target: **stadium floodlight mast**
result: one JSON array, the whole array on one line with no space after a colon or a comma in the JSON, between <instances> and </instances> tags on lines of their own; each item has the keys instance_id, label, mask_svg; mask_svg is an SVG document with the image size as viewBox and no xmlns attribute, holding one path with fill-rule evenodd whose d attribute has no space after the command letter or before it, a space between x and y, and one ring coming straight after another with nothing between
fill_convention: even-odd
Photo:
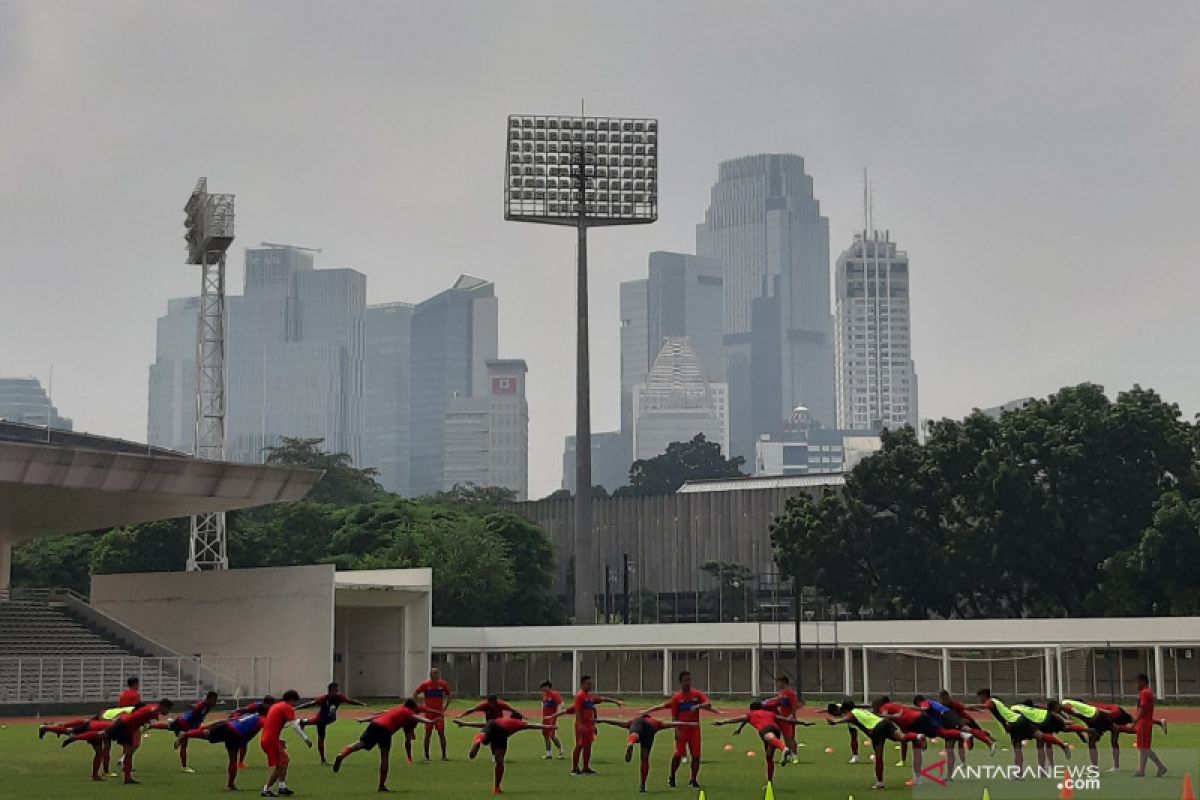
<instances>
[{"instance_id":1,"label":"stadium floodlight mast","mask_svg":"<svg viewBox=\"0 0 1200 800\"><path fill-rule=\"evenodd\" d=\"M590 388L588 313L587 228L592 227L654 223L658 214L658 121L654 119L576 116L513 115L508 118L505 181L505 216L506 220L576 227L577 235L576 487L573 550L575 561L574 611L577 625L594 622L597 549L592 526Z\"/></svg>"},{"instance_id":2,"label":"stadium floodlight mast","mask_svg":"<svg viewBox=\"0 0 1200 800\"><path fill-rule=\"evenodd\" d=\"M226 328L225 283L226 252L234 238L234 194L208 194L206 178L200 178L184 206L188 264L201 266L201 287L197 334L197 387L194 456L202 459L223 460L225 441L225 350ZM186 570L228 569L225 512L216 512L192 516Z\"/></svg>"}]
</instances>

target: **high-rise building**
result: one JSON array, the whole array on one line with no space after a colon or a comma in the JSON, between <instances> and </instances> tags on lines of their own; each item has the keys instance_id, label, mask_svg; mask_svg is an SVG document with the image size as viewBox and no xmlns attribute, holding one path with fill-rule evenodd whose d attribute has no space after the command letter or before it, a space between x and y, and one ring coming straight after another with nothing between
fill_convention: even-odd
<instances>
[{"instance_id":1,"label":"high-rise building","mask_svg":"<svg viewBox=\"0 0 1200 800\"><path fill-rule=\"evenodd\" d=\"M594 486L602 486L609 494L629 483L629 473L632 462L632 431L627 435L621 431L606 431L592 433L592 478ZM576 440L574 435L565 436L561 487L574 494L576 485Z\"/></svg>"},{"instance_id":2,"label":"high-rise building","mask_svg":"<svg viewBox=\"0 0 1200 800\"><path fill-rule=\"evenodd\" d=\"M709 380L686 337L668 337L664 342L644 382L637 387L633 400L634 409L633 446L635 460L652 458L664 452L671 443L688 441L702 433L708 441L719 444L723 453L729 453L729 421L728 388L725 383Z\"/></svg>"},{"instance_id":3,"label":"high-rise building","mask_svg":"<svg viewBox=\"0 0 1200 800\"><path fill-rule=\"evenodd\" d=\"M29 377L0 378L0 420L69 431L74 427L71 419L60 416L49 395L37 378Z\"/></svg>"},{"instance_id":4,"label":"high-rise building","mask_svg":"<svg viewBox=\"0 0 1200 800\"><path fill-rule=\"evenodd\" d=\"M722 162L704 221L697 226L697 252L722 263L724 287L723 321L726 364L724 379L730 387L732 453L752 459L757 436L780 432L787 414L799 405L808 408L818 422L830 428L835 424L834 326L830 306L829 243L828 224L813 193L813 182L799 156L784 154L759 154Z\"/></svg>"},{"instance_id":5,"label":"high-rise building","mask_svg":"<svg viewBox=\"0 0 1200 800\"><path fill-rule=\"evenodd\" d=\"M485 393L489 378L487 362L497 358L498 304L492 282L462 274L452 287L416 305L412 317L410 395L411 457L410 492L416 496L431 494L443 489L445 482L445 442L447 411L452 398L470 398Z\"/></svg>"},{"instance_id":6,"label":"high-rise building","mask_svg":"<svg viewBox=\"0 0 1200 800\"><path fill-rule=\"evenodd\" d=\"M197 342L199 299L195 297L169 299L167 314L157 320L156 361L149 367L149 392L147 441L152 445L191 454L194 450L196 418Z\"/></svg>"},{"instance_id":7,"label":"high-rise building","mask_svg":"<svg viewBox=\"0 0 1200 800\"><path fill-rule=\"evenodd\" d=\"M843 429L877 431L910 425L918 428L917 379L911 348L911 314L908 258L884 232L863 232L855 235L853 243L837 260L836 277L838 408L838 426Z\"/></svg>"},{"instance_id":8,"label":"high-rise building","mask_svg":"<svg viewBox=\"0 0 1200 800\"><path fill-rule=\"evenodd\" d=\"M456 396L450 399L445 412L444 463L441 489L448 490L458 485L495 486L513 490L520 501L528 498L528 409L525 393L526 362L520 359L493 359L486 361L487 382L471 397Z\"/></svg>"},{"instance_id":9,"label":"high-rise building","mask_svg":"<svg viewBox=\"0 0 1200 800\"><path fill-rule=\"evenodd\" d=\"M638 386L644 383L655 358L669 337L686 337L702 371L710 381L723 381L725 365L722 335L722 265L716 260L683 253L656 251L649 255L648 278L620 284L621 348L621 419L626 449L624 466L610 470L607 477L621 480L617 485L625 485L632 460L633 398ZM621 442L610 438L605 444L604 459L610 459ZM598 480L597 485L608 485Z\"/></svg>"},{"instance_id":10,"label":"high-rise building","mask_svg":"<svg viewBox=\"0 0 1200 800\"><path fill-rule=\"evenodd\" d=\"M226 364L226 456L233 461L261 463L268 449L286 437L322 439L323 450L348 453L356 464L361 463L365 276L351 269L314 269L311 251L286 245L246 249L244 294L227 299ZM152 445L189 450L194 439L196 299L172 300L166 316L160 319L156 364L151 369L148 435Z\"/></svg>"},{"instance_id":11,"label":"high-rise building","mask_svg":"<svg viewBox=\"0 0 1200 800\"><path fill-rule=\"evenodd\" d=\"M409 389L413 304L397 303L367 306L364 364L363 431L363 465L378 470L377 480L387 490L403 496L410 495L410 439L411 435Z\"/></svg>"}]
</instances>

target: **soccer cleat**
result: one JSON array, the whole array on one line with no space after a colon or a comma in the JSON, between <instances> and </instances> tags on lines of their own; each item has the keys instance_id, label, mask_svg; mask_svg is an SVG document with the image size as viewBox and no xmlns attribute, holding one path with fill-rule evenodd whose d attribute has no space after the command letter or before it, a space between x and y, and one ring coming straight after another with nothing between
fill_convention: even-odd
<instances>
[{"instance_id":1,"label":"soccer cleat","mask_svg":"<svg viewBox=\"0 0 1200 800\"><path fill-rule=\"evenodd\" d=\"M260 797L276 797L277 795L272 791L268 789L264 789L260 791Z\"/></svg>"},{"instance_id":2,"label":"soccer cleat","mask_svg":"<svg viewBox=\"0 0 1200 800\"><path fill-rule=\"evenodd\" d=\"M1168 771L1166 767L1162 766L1157 770L1156 775L1157 778L1161 778L1165 776Z\"/></svg>"},{"instance_id":3,"label":"soccer cleat","mask_svg":"<svg viewBox=\"0 0 1200 800\"><path fill-rule=\"evenodd\" d=\"M850 764L856 764L860 763L859 755L855 754L856 755L852 755L848 762Z\"/></svg>"},{"instance_id":4,"label":"soccer cleat","mask_svg":"<svg viewBox=\"0 0 1200 800\"><path fill-rule=\"evenodd\" d=\"M669 788L676 788L676 781L674 775L668 777L667 784Z\"/></svg>"},{"instance_id":5,"label":"soccer cleat","mask_svg":"<svg viewBox=\"0 0 1200 800\"><path fill-rule=\"evenodd\" d=\"M382 793L389 793L390 791L385 785L381 785L377 788L377 792Z\"/></svg>"},{"instance_id":6,"label":"soccer cleat","mask_svg":"<svg viewBox=\"0 0 1200 800\"><path fill-rule=\"evenodd\" d=\"M570 775L574 777L580 776L582 774L580 770L578 769L573 769L570 771Z\"/></svg>"},{"instance_id":7,"label":"soccer cleat","mask_svg":"<svg viewBox=\"0 0 1200 800\"><path fill-rule=\"evenodd\" d=\"M289 788L284 787L278 790L278 796L292 796L296 793Z\"/></svg>"},{"instance_id":8,"label":"soccer cleat","mask_svg":"<svg viewBox=\"0 0 1200 800\"><path fill-rule=\"evenodd\" d=\"M781 768L785 767L789 765L793 759L792 754L790 750L784 750L781 760L780 766Z\"/></svg>"},{"instance_id":9,"label":"soccer cleat","mask_svg":"<svg viewBox=\"0 0 1200 800\"><path fill-rule=\"evenodd\" d=\"M39 725L38 730L38 734L39 740L44 739L46 732L47 725Z\"/></svg>"},{"instance_id":10,"label":"soccer cleat","mask_svg":"<svg viewBox=\"0 0 1200 800\"><path fill-rule=\"evenodd\" d=\"M335 774L339 772L343 761L343 756L339 754L335 759L333 763L332 770Z\"/></svg>"},{"instance_id":11,"label":"soccer cleat","mask_svg":"<svg viewBox=\"0 0 1200 800\"><path fill-rule=\"evenodd\" d=\"M189 767L182 767L181 772L185 774L196 774L196 769Z\"/></svg>"},{"instance_id":12,"label":"soccer cleat","mask_svg":"<svg viewBox=\"0 0 1200 800\"><path fill-rule=\"evenodd\" d=\"M688 786L695 789L699 789L701 788L697 781L695 780L690 780Z\"/></svg>"},{"instance_id":13,"label":"soccer cleat","mask_svg":"<svg viewBox=\"0 0 1200 800\"><path fill-rule=\"evenodd\" d=\"M127 785L135 785L140 783L136 780L132 778L131 778L124 780L124 784Z\"/></svg>"},{"instance_id":14,"label":"soccer cleat","mask_svg":"<svg viewBox=\"0 0 1200 800\"><path fill-rule=\"evenodd\" d=\"M1165 736L1168 732L1168 722L1166 718L1161 718L1159 722Z\"/></svg>"},{"instance_id":15,"label":"soccer cleat","mask_svg":"<svg viewBox=\"0 0 1200 800\"><path fill-rule=\"evenodd\" d=\"M871 788L874 790L883 790L886 788L884 782L876 782Z\"/></svg>"},{"instance_id":16,"label":"soccer cleat","mask_svg":"<svg viewBox=\"0 0 1200 800\"><path fill-rule=\"evenodd\" d=\"M243 770L248 768L248 765L247 765L243 762L237 764L237 769L239 770Z\"/></svg>"},{"instance_id":17,"label":"soccer cleat","mask_svg":"<svg viewBox=\"0 0 1200 800\"><path fill-rule=\"evenodd\" d=\"M599 774L597 771L587 768L582 770L582 775L595 775Z\"/></svg>"},{"instance_id":18,"label":"soccer cleat","mask_svg":"<svg viewBox=\"0 0 1200 800\"><path fill-rule=\"evenodd\" d=\"M548 751L543 757L543 760L549 760L553 759L553 757L552 753Z\"/></svg>"},{"instance_id":19,"label":"soccer cleat","mask_svg":"<svg viewBox=\"0 0 1200 800\"><path fill-rule=\"evenodd\" d=\"M894 766L899 767L904 767L905 765L905 761L901 760L897 762Z\"/></svg>"},{"instance_id":20,"label":"soccer cleat","mask_svg":"<svg viewBox=\"0 0 1200 800\"><path fill-rule=\"evenodd\" d=\"M989 756L995 756L996 750L996 744L995 740L991 740L988 745L989 749Z\"/></svg>"},{"instance_id":21,"label":"soccer cleat","mask_svg":"<svg viewBox=\"0 0 1200 800\"><path fill-rule=\"evenodd\" d=\"M633 753L633 746L629 745L626 749L624 759L626 763L630 763L632 759Z\"/></svg>"},{"instance_id":22,"label":"soccer cleat","mask_svg":"<svg viewBox=\"0 0 1200 800\"><path fill-rule=\"evenodd\" d=\"M639 786L639 793L647 793L647 790L645 785L644 784Z\"/></svg>"},{"instance_id":23,"label":"soccer cleat","mask_svg":"<svg viewBox=\"0 0 1200 800\"><path fill-rule=\"evenodd\" d=\"M502 788L498 787L494 787L492 794L495 795L499 795L503 794Z\"/></svg>"}]
</instances>

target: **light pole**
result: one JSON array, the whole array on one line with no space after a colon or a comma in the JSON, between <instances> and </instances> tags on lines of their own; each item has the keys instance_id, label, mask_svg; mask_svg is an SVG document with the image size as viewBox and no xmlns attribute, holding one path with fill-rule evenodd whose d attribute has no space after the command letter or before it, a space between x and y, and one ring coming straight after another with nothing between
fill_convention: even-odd
<instances>
[{"instance_id":1,"label":"light pole","mask_svg":"<svg viewBox=\"0 0 1200 800\"><path fill-rule=\"evenodd\" d=\"M592 525L592 504L587 235L588 227L653 223L657 218L657 164L658 120L608 117L513 115L508 118L504 199L506 220L576 227L577 235L576 469L573 550L575 565L574 618L577 625L595 622L597 545Z\"/></svg>"},{"instance_id":2,"label":"light pole","mask_svg":"<svg viewBox=\"0 0 1200 800\"><path fill-rule=\"evenodd\" d=\"M201 284L197 336L197 385L194 454L197 458L221 461L224 457L225 433L225 358L226 332L225 277L226 252L234 237L234 194L208 194L206 178L200 178L184 207L188 263L201 266ZM227 569L226 522L224 511L191 516L187 570Z\"/></svg>"}]
</instances>

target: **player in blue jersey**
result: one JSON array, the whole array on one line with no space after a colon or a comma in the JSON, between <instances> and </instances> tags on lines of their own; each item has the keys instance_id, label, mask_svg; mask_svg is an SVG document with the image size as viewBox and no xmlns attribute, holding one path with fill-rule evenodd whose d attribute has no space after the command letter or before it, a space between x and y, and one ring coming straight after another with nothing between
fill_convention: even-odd
<instances>
[{"instance_id":1,"label":"player in blue jersey","mask_svg":"<svg viewBox=\"0 0 1200 800\"><path fill-rule=\"evenodd\" d=\"M182 773L194 774L195 770L188 765L187 743L186 739L179 739L179 735L202 727L205 719L209 712L217 705L218 699L217 691L209 691L203 699L193 704L186 710L175 718L162 722L152 723L149 728L159 730L168 730L176 734Z\"/></svg>"},{"instance_id":2,"label":"player in blue jersey","mask_svg":"<svg viewBox=\"0 0 1200 800\"><path fill-rule=\"evenodd\" d=\"M182 751L186 746L189 739L198 738L206 740L211 744L223 743L228 753L227 790L236 791L236 776L243 762L246 747L263 727L264 715L257 713L250 713L234 717L205 726L178 733L174 746Z\"/></svg>"},{"instance_id":3,"label":"player in blue jersey","mask_svg":"<svg viewBox=\"0 0 1200 800\"><path fill-rule=\"evenodd\" d=\"M317 747L322 765L328 765L325 754L325 740L327 727L335 722L339 707L344 704L364 707L364 703L352 699L340 692L338 683L334 682L327 685L327 694L297 706L297 710L313 707L317 707L317 713L305 719L300 720L300 727L312 725L317 728Z\"/></svg>"}]
</instances>

